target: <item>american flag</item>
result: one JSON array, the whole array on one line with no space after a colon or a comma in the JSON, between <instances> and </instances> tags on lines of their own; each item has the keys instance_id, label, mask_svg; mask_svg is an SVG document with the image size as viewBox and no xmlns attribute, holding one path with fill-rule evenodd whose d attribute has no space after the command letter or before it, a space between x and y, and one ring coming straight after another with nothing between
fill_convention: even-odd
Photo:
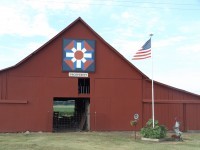
<instances>
[{"instance_id":1,"label":"american flag","mask_svg":"<svg viewBox=\"0 0 200 150\"><path fill-rule=\"evenodd\" d=\"M137 51L135 55L134 55L132 60L139 60L149 58L151 57L151 37L142 47L142 48Z\"/></svg>"}]
</instances>

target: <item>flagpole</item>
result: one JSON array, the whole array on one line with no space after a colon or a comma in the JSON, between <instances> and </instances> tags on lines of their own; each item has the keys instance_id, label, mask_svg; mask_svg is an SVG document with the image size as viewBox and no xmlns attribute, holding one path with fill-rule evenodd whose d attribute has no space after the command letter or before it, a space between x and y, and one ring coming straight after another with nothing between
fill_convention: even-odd
<instances>
[{"instance_id":1,"label":"flagpole","mask_svg":"<svg viewBox=\"0 0 200 150\"><path fill-rule=\"evenodd\" d=\"M153 125L153 129L155 125L155 120L154 107L154 86L153 73L153 53L152 44L151 46L151 50L152 64L152 115ZM154 34L150 34L150 40L151 38L153 35ZM151 43L152 43L152 42L151 41Z\"/></svg>"},{"instance_id":2,"label":"flagpole","mask_svg":"<svg viewBox=\"0 0 200 150\"><path fill-rule=\"evenodd\" d=\"M148 58L152 57L152 113L153 127L153 129L155 124L154 121L155 123L154 112L154 87L153 72L153 51L151 47L151 38L153 35L154 34L150 34L150 38L142 47L142 48L137 51L133 58L133 60L139 60Z\"/></svg>"}]
</instances>

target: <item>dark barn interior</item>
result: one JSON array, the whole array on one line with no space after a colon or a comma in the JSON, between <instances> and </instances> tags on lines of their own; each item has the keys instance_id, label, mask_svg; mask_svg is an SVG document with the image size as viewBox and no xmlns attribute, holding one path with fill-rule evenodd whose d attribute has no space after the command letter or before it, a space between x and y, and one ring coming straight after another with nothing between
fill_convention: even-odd
<instances>
[{"instance_id":1,"label":"dark barn interior","mask_svg":"<svg viewBox=\"0 0 200 150\"><path fill-rule=\"evenodd\" d=\"M53 130L54 132L63 131L84 131L89 129L89 125L88 121L89 121L88 115L89 99L90 98L54 98L54 103L53 108L54 106L53 117Z\"/></svg>"}]
</instances>

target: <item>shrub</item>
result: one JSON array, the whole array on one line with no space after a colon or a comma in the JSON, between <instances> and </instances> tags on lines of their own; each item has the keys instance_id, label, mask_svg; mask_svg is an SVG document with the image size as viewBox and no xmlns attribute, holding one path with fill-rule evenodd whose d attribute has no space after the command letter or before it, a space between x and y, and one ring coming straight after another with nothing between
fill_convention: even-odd
<instances>
[{"instance_id":1,"label":"shrub","mask_svg":"<svg viewBox=\"0 0 200 150\"><path fill-rule=\"evenodd\" d=\"M159 125L159 124L157 120L154 121L154 129L153 126L153 121L154 120L150 119L149 120L146 124L146 126L141 129L140 133L141 133L143 137L148 138L158 139L166 137L167 129L164 125Z\"/></svg>"}]
</instances>

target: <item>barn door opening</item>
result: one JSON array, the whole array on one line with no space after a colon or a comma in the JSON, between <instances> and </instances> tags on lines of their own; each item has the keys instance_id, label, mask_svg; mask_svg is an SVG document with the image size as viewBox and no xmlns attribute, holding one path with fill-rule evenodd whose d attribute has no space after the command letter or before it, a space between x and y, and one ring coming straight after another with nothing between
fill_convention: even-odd
<instances>
[{"instance_id":1,"label":"barn door opening","mask_svg":"<svg viewBox=\"0 0 200 150\"><path fill-rule=\"evenodd\" d=\"M90 102L89 98L65 98L55 97L53 100L53 130L54 132L70 131L86 131L90 129L89 118L89 108Z\"/></svg>"}]
</instances>

